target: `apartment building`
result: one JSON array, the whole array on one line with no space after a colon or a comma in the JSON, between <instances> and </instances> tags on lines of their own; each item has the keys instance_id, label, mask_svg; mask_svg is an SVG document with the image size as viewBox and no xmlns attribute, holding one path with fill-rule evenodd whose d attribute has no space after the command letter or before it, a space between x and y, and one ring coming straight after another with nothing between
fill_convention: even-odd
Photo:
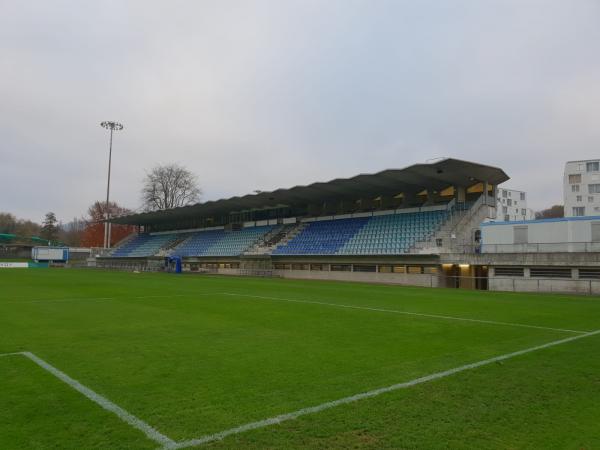
<instances>
[{"instance_id":1,"label":"apartment building","mask_svg":"<svg viewBox=\"0 0 600 450\"><path fill-rule=\"evenodd\" d=\"M514 221L533 220L534 216L533 211L527 207L527 196L526 192L511 189L501 188L497 188L496 209L496 222Z\"/></svg>"},{"instance_id":2,"label":"apartment building","mask_svg":"<svg viewBox=\"0 0 600 450\"><path fill-rule=\"evenodd\" d=\"M600 160L581 160L579 161L570 161L565 164L563 188L564 196L564 213L565 217L587 216L600 216Z\"/></svg>"}]
</instances>

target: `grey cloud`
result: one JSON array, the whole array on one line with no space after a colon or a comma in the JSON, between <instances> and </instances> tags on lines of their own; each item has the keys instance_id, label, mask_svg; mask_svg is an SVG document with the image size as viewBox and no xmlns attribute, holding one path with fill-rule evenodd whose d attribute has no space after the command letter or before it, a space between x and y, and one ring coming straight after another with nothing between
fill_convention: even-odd
<instances>
[{"instance_id":1,"label":"grey cloud","mask_svg":"<svg viewBox=\"0 0 600 450\"><path fill-rule=\"evenodd\" d=\"M112 198L133 209L139 204L139 186L145 170L160 162L179 162L199 174L206 200L247 193L255 189L271 189L401 166L439 156L450 156L502 166L512 178L506 185L530 191L532 207L539 208L561 201L563 163L568 159L599 157L600 119L600 7L597 1L525 0L438 2L324 0L318 1L255 1L3 2L0 23L0 167L2 186L10 186L10 195L3 194L0 209L38 221L46 210L53 210L64 220L83 214L90 203L104 197L108 136L98 123L103 120L121 120L127 128L115 136Z\"/></svg>"}]
</instances>

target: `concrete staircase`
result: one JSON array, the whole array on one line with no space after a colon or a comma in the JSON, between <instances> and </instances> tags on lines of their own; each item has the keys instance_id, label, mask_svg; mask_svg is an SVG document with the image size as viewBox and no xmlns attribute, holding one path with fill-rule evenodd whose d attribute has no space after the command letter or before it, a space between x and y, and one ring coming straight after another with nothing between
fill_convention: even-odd
<instances>
[{"instance_id":1,"label":"concrete staircase","mask_svg":"<svg viewBox=\"0 0 600 450\"><path fill-rule=\"evenodd\" d=\"M193 234L189 233L185 233L175 239L170 241L157 252L155 256L164 257L172 255L174 250L181 244L187 240L192 238Z\"/></svg>"},{"instance_id":2,"label":"concrete staircase","mask_svg":"<svg viewBox=\"0 0 600 450\"><path fill-rule=\"evenodd\" d=\"M461 209L455 206L451 210L449 218L429 240L417 242L410 253L428 254L453 253L473 253L474 249L473 236L474 232L486 218L491 218L493 214L493 207L485 203L485 198L483 195L468 209Z\"/></svg>"},{"instance_id":3,"label":"concrete staircase","mask_svg":"<svg viewBox=\"0 0 600 450\"><path fill-rule=\"evenodd\" d=\"M262 255L271 254L278 246L287 244L292 239L305 227L304 223L299 222L294 224L287 224L277 227L269 233L247 250L244 253L244 255Z\"/></svg>"}]
</instances>

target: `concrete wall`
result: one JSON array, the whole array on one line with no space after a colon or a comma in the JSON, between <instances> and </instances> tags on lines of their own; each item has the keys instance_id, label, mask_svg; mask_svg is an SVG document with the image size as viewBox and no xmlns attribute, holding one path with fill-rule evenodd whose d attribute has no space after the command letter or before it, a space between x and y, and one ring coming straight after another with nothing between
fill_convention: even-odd
<instances>
[{"instance_id":1,"label":"concrete wall","mask_svg":"<svg viewBox=\"0 0 600 450\"><path fill-rule=\"evenodd\" d=\"M513 253L508 252L504 253L462 254L451 253L440 255L440 264L464 264L494 266L555 266L578 267L596 267L600 266L600 252L547 252Z\"/></svg>"},{"instance_id":2,"label":"concrete wall","mask_svg":"<svg viewBox=\"0 0 600 450\"><path fill-rule=\"evenodd\" d=\"M488 281L489 290L494 291L531 292L585 294L600 295L600 280L584 280L562 279L546 279L524 278L516 278L490 277Z\"/></svg>"},{"instance_id":3,"label":"concrete wall","mask_svg":"<svg viewBox=\"0 0 600 450\"><path fill-rule=\"evenodd\" d=\"M368 272L321 271L309 270L273 270L269 271L273 276L291 279L322 280L392 284L428 287L444 287L440 277L436 274L407 274ZM213 273L221 275L240 276L244 270L236 269L224 269L215 269Z\"/></svg>"},{"instance_id":4,"label":"concrete wall","mask_svg":"<svg viewBox=\"0 0 600 450\"><path fill-rule=\"evenodd\" d=\"M439 287L440 284L438 275L420 274L408 274L357 272L327 271L290 270L273 270L274 274L285 278L298 279L321 280L351 281L358 282L393 284L432 287Z\"/></svg>"}]
</instances>

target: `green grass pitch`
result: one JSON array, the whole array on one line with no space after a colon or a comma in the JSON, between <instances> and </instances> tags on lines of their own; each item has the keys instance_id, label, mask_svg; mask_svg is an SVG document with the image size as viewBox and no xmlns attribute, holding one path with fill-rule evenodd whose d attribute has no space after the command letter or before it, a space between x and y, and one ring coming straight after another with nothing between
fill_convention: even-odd
<instances>
[{"instance_id":1,"label":"green grass pitch","mask_svg":"<svg viewBox=\"0 0 600 450\"><path fill-rule=\"evenodd\" d=\"M328 282L158 274L140 274L68 269L0 269L0 354L29 351L178 443L193 440L247 424L573 336L581 338L408 387L229 436L197 447L216 449L388 449L495 448L600 449L600 335L582 335L600 329L600 298L503 293ZM0 449L155 449L161 446L24 356L0 356Z\"/></svg>"}]
</instances>

